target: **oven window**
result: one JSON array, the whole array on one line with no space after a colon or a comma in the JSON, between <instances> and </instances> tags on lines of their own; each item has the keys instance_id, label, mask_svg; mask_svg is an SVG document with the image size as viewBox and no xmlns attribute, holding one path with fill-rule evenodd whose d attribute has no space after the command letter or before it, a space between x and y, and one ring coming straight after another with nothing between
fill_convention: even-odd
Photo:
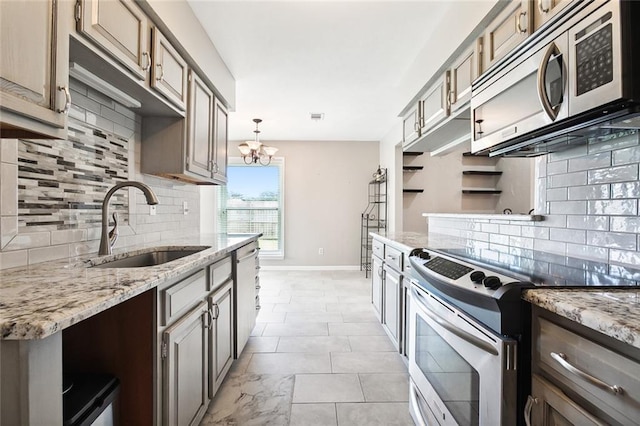
<instances>
[{"instance_id":1,"label":"oven window","mask_svg":"<svg viewBox=\"0 0 640 426\"><path fill-rule=\"evenodd\" d=\"M417 323L416 332L416 348L415 361L459 425L479 425L479 376L477 371L468 363L418 315L416 319Z\"/></svg>"}]
</instances>

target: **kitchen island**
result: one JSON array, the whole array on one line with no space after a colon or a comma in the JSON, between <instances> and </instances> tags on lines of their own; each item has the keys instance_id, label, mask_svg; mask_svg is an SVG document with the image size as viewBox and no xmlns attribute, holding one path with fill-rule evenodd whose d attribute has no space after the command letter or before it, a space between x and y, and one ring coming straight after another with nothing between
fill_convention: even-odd
<instances>
[{"instance_id":1,"label":"kitchen island","mask_svg":"<svg viewBox=\"0 0 640 426\"><path fill-rule=\"evenodd\" d=\"M169 321L160 312L165 299L159 298L157 290L190 279L198 270L207 291L212 290L212 281L216 280L212 269L211 278L206 277L207 267L229 257L223 269L231 277L231 257L240 249L256 242L260 234L239 237L211 234L194 238L163 241L160 247L148 245L115 250L113 255L99 257L95 254L62 261L54 261L18 268L0 270L0 348L2 381L0 413L3 424L62 424L62 399L63 371L86 372L95 369L101 372L117 373L122 384L120 398L141 414L133 420L137 424L156 424L156 392L161 373L156 356L159 349L158 327ZM201 251L160 265L134 268L102 268L99 264L159 249ZM166 296L167 306L184 298L187 293L177 291ZM127 411L125 402L121 407Z\"/></svg>"}]
</instances>

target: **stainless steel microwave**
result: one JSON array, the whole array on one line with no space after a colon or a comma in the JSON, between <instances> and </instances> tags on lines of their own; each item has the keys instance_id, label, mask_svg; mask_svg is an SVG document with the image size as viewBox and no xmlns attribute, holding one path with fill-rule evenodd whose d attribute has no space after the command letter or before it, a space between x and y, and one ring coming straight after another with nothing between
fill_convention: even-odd
<instances>
[{"instance_id":1,"label":"stainless steel microwave","mask_svg":"<svg viewBox=\"0 0 640 426\"><path fill-rule=\"evenodd\" d=\"M586 142L589 138L606 135L621 129L640 128L640 32L637 28L640 16L640 2L621 0L597 1L575 1L552 23L533 35L513 52L490 69L473 84L471 104L472 116L472 152L491 155L532 156L560 150Z\"/></svg>"}]
</instances>

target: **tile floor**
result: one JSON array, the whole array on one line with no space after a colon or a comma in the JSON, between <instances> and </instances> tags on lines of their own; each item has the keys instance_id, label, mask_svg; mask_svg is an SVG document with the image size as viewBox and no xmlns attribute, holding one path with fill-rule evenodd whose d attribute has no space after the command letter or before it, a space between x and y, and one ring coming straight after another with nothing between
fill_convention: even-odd
<instances>
[{"instance_id":1,"label":"tile floor","mask_svg":"<svg viewBox=\"0 0 640 426\"><path fill-rule=\"evenodd\" d=\"M212 403L201 425L227 425L250 426L254 425L331 426L413 425L408 410L408 381L407 368L377 320L370 302L370 283L360 271L260 271L262 309L259 314L256 327L241 357L235 362Z\"/></svg>"}]
</instances>

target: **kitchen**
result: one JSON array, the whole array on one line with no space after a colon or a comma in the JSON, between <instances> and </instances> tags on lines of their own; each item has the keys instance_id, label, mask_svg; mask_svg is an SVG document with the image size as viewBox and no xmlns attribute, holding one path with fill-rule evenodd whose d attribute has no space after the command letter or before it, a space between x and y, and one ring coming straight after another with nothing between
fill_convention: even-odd
<instances>
[{"instance_id":1,"label":"kitchen","mask_svg":"<svg viewBox=\"0 0 640 426\"><path fill-rule=\"evenodd\" d=\"M105 139L112 151L100 165L119 180L127 179L142 180L152 186L161 201L154 216L148 213L152 210L133 188L128 194L129 199L136 198L135 209L129 207L123 191L114 194L112 205L121 217L120 236L116 247L123 248L142 244L158 246L179 237L193 237L191 241L199 241L195 246L201 247L219 244L220 251L211 249L174 261L175 268L162 267L162 273L157 280L171 280L193 267L205 266L211 277L205 287L215 292L219 289L211 287L219 267L225 278L236 275L235 267L228 272L227 259L238 261L246 254L238 251L249 241L211 241L199 235L216 228L201 213L212 208L212 188L180 183L186 180L202 179L201 175L194 177L193 170L183 170L154 157L153 152L168 152L176 146L166 141L183 137L190 115L185 118L184 110L188 111L187 80L204 82L198 92L213 98L211 109L217 113L215 123L225 119L226 108L233 104L236 96L233 77L219 55L209 55L216 39L204 48L196 33L205 38L204 30L194 26L195 14L181 2L141 2L140 7L144 15L157 25L152 33L152 40L164 40L156 32L165 36L165 43L160 43L158 52L171 52L174 59L176 46L182 46L178 53L188 58L180 76L192 72L195 77L178 80L170 89L170 95L164 94L157 88L147 89L149 73L141 70L138 80L111 82L133 97L145 101L142 109L143 119L121 107L120 103L93 93L93 85L70 80L71 89L63 90L69 85L56 82L53 86L60 86L58 101L53 109L68 109L69 123L42 125L43 122L59 120L58 116L52 118L27 119L34 116L33 110L22 114L9 113L4 108L7 97L3 96L2 187L2 225L3 247L0 253L3 286L16 276L18 270L24 275L24 269L12 269L33 265L28 268L34 274L41 262L58 260L66 265L75 265L70 261L63 261L79 255L94 259L98 250L97 242L101 233L98 226L69 227L64 225L81 223L100 223L99 206L91 207L115 181L111 178L106 179L98 192L80 176L92 177L92 170L82 170L81 164L90 162L82 156L68 169L47 169L46 158L68 160L80 151L89 152L97 145L102 151ZM500 197L473 194L466 197L482 203L482 208L470 201L468 213L488 212L487 204L498 200L492 212L501 212L503 208L512 208L515 213L526 213L533 205L535 214L544 216L544 221L519 222L520 215L515 215L505 224L504 219L452 216L445 213L462 213L461 209L445 211L433 210L429 207L417 207L422 225L425 220L421 213L442 213L428 217L429 224L428 231L449 236L452 240L466 239L483 243L491 243L498 253L502 249L510 251L527 249L563 255L571 254L577 258L585 258L595 263L590 266L602 276L610 276L637 284L638 245L637 200L638 165L637 152L637 135L633 130L617 138L611 137L589 145L583 145L575 150L541 156L534 160L526 160L534 177L524 190L524 202L511 201L500 203ZM428 135L403 143L403 124L394 110L394 128L377 143L355 142L348 148L335 143L335 158L321 157L324 150L320 142L313 142L302 148L287 140L276 143L287 160L287 203L308 199L308 194L314 194L317 200L335 200L326 194L339 192L344 208L337 213L331 209L318 207L317 203L301 202L287 206L287 236L311 234L313 240L305 245L294 238L287 237L287 252L298 256L304 252L308 256L280 261L259 259L264 269L260 275L274 274L267 267L287 269L303 266L320 268L335 265L346 267L357 263L358 239L359 228L357 224L343 232L344 239L329 247L330 241L322 241L323 235L317 229L309 230L309 223L337 224L343 222L345 217L357 217L362 207L367 184L378 163L388 169L388 188L389 206L388 215L389 231L399 232L417 230L423 233L428 229L403 227L403 203L418 205L418 196L402 194L402 150L410 151L412 143L418 144L427 143ZM113 50L113 42L104 36L98 25L83 27L70 21L74 15L85 13L86 8L73 11L73 4L62 2L57 4L59 14L58 29L71 28L72 33L66 48L71 61L109 80L115 70L120 74L135 74L135 67L126 65L128 59ZM441 60L444 68L451 66L446 57L456 57L466 51L465 39L474 40L505 8L505 4L476 6L483 10L481 17L487 16L484 22L476 16L476 21L469 26L469 33L460 35ZM121 312L114 313L117 323L120 315L126 315L128 310L155 309L155 305L167 302L144 294L155 285L160 285L158 292L165 291L163 285L146 282L125 298L131 297L132 304L122 303ZM36 139L32 132L60 138L61 128L71 147L45 141L28 143L22 141ZM40 199L41 187L56 188L57 181L64 192L80 195L62 199L72 201L61 208L56 189L47 189L47 197ZM454 160L449 156L431 157L432 161L452 161L459 167L464 160L462 145L446 148L457 154ZM433 83L423 78L416 90L403 98L403 106L412 96L421 97L423 84L428 90ZM151 74L156 73L153 81L168 82L173 75L162 77L164 67L151 67ZM77 325L88 322L95 311L83 311L79 307L72 322L88 318ZM240 120L231 113L229 126L249 127L250 119ZM140 283L145 280L142 273L130 272L120 278ZM163 396L152 397L154 392L150 390L147 404L151 413L157 411L155 405ZM130 136L141 128L143 142L134 137L134 143L127 144L126 138L112 136ZM79 279L75 270L66 266L66 275L59 280ZM106 272L101 274L87 272L85 280L101 276L107 280L116 279ZM141 68L150 68L148 53L136 59ZM226 140L225 128L218 126L214 133L219 140ZM25 340L36 346L41 343L62 345L61 341ZM167 326L173 319L169 312L157 320ZM587 184L607 186L594 195L590 192L597 189L587 189ZM33 202L20 198L21 207L18 213L18 193L34 197ZM216 151L219 155L213 159L221 164L226 160L226 152ZM222 178L211 171L206 180L220 182ZM109 286L107 282L104 289L93 289L106 299ZM315 255L318 247L325 247L327 255L323 258ZM71 93L72 103L67 107L63 106L67 91ZM513 183L514 179L507 179L507 170L497 183ZM520 160L504 158L496 161L501 165ZM109 306L91 307L102 311L117 302L104 300ZM525 17L518 27L530 33ZM148 367L145 374L153 376L163 374ZM354 241L353 250L346 250L344 241ZM385 244L394 245L391 232L386 237ZM3 349L11 345L16 340L3 340ZM327 191L326 186L343 188L342 191ZM111 131L97 130L93 127L110 126ZM58 324L61 328L69 326L68 318ZM31 131L31 135L19 132L25 126ZM634 345L631 350L632 355L627 354L628 349L617 349L632 358ZM296 177L310 187L305 188L299 183L295 183ZM15 111L18 106L6 104L9 111ZM49 372L53 380L61 380L54 372ZM63 36L62 45L57 55L65 52ZM99 2L89 2L85 6L96 7ZM318 170L317 177L314 173L303 174L307 170ZM230 156L235 147L233 143L229 143ZM331 176L321 172L333 168ZM433 68L434 82L439 68ZM351 199L363 201L357 207ZM28 170L24 167L25 162L34 166ZM45 212L39 211L47 204L51 204ZM166 66L167 73L177 69ZM296 167L301 174L292 176ZM56 335L55 330L48 330L47 334ZM73 337L68 334L64 340L71 341ZM105 44L109 47L110 54L105 53ZM519 192L505 189L504 193L515 193ZM17 182L21 183L7 186L7 182ZM299 153L300 157L288 155L295 152ZM48 398L51 402L55 407L55 398ZM3 322L3 336L7 335L5 327ZM144 119L148 116L157 117L152 120ZM144 327L153 328L155 324L148 324ZM3 21L3 28L8 28L7 22ZM18 158L22 171L18 172ZM58 61L54 66L65 66ZM46 15L37 15L47 21ZM263 127L265 136L269 127ZM424 247L422 243L411 248ZM209 167L205 158L204 169ZM54 353L62 352L58 346ZM429 187L430 181L421 184ZM151 52L154 60L158 54ZM456 195L461 188L455 187ZM421 156L426 161L428 154ZM131 159L123 162L122 157ZM238 103L238 113L242 109ZM410 219L415 220L416 213ZM70 171L70 176L63 175ZM35 188L27 184L35 184Z\"/></svg>"}]
</instances>

